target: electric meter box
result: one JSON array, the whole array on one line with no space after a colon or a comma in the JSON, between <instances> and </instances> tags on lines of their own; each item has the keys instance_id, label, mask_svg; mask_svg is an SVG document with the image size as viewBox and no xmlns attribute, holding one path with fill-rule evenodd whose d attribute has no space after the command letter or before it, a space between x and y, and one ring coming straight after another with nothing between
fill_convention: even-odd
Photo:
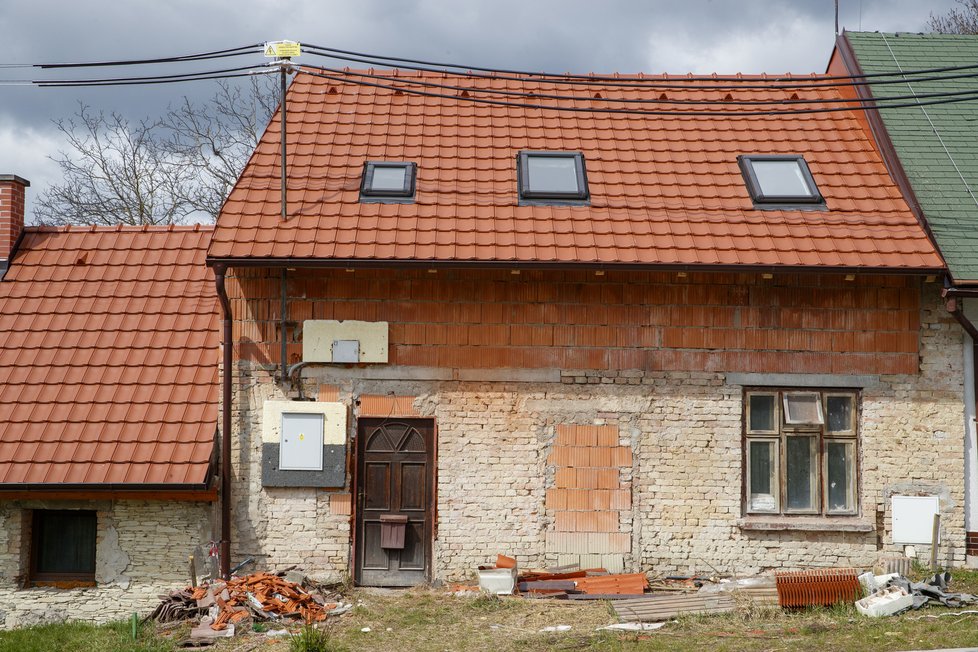
<instances>
[{"instance_id":1,"label":"electric meter box","mask_svg":"<svg viewBox=\"0 0 978 652\"><path fill-rule=\"evenodd\" d=\"M347 406L338 402L288 401L266 401L263 406L262 421L262 485L268 487L344 487L346 476Z\"/></svg>"},{"instance_id":2,"label":"electric meter box","mask_svg":"<svg viewBox=\"0 0 978 652\"><path fill-rule=\"evenodd\" d=\"M282 419L279 470L310 470L321 471L323 467L323 449L324 415L313 413L299 413L283 412Z\"/></svg>"}]
</instances>

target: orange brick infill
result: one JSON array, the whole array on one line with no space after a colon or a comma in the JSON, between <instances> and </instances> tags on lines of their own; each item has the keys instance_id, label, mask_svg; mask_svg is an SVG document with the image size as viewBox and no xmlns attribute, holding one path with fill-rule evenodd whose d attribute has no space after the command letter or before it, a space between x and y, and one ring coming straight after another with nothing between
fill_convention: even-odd
<instances>
[{"instance_id":1,"label":"orange brick infill","mask_svg":"<svg viewBox=\"0 0 978 652\"><path fill-rule=\"evenodd\" d=\"M560 532L619 532L619 512L588 511L587 512L556 512L554 522L554 530Z\"/></svg>"},{"instance_id":2,"label":"orange brick infill","mask_svg":"<svg viewBox=\"0 0 978 652\"><path fill-rule=\"evenodd\" d=\"M337 402L339 399L339 387L334 385L319 385L317 400L321 402Z\"/></svg>"},{"instance_id":3,"label":"orange brick infill","mask_svg":"<svg viewBox=\"0 0 978 652\"><path fill-rule=\"evenodd\" d=\"M555 444L559 446L617 446L619 442L619 432L617 426L574 425L565 424L557 425L557 436Z\"/></svg>"},{"instance_id":4,"label":"orange brick infill","mask_svg":"<svg viewBox=\"0 0 978 652\"><path fill-rule=\"evenodd\" d=\"M413 407L414 396L367 395L366 395L360 395L358 412L360 416L383 417L391 416L410 417L422 416Z\"/></svg>"},{"instance_id":5,"label":"orange brick infill","mask_svg":"<svg viewBox=\"0 0 978 652\"><path fill-rule=\"evenodd\" d=\"M350 515L352 512L352 498L351 494L331 494L329 503L330 507L330 513L334 515Z\"/></svg>"},{"instance_id":6,"label":"orange brick infill","mask_svg":"<svg viewBox=\"0 0 978 652\"><path fill-rule=\"evenodd\" d=\"M572 511L602 510L607 511L624 511L631 508L630 494L628 490L620 489L587 489L565 488L553 488L546 491L546 507L551 510Z\"/></svg>"},{"instance_id":7,"label":"orange brick infill","mask_svg":"<svg viewBox=\"0 0 978 652\"><path fill-rule=\"evenodd\" d=\"M588 469L558 468L555 474L555 484L556 488L579 489L619 489L619 469Z\"/></svg>"}]
</instances>

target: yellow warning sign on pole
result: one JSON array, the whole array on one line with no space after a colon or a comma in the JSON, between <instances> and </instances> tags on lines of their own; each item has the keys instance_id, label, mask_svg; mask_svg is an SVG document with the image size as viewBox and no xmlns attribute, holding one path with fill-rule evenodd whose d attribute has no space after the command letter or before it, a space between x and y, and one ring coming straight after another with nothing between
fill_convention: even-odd
<instances>
[{"instance_id":1,"label":"yellow warning sign on pole","mask_svg":"<svg viewBox=\"0 0 978 652\"><path fill-rule=\"evenodd\" d=\"M301 52L301 48L298 42L286 40L265 43L264 48L264 56L272 58L291 58L300 56Z\"/></svg>"}]
</instances>

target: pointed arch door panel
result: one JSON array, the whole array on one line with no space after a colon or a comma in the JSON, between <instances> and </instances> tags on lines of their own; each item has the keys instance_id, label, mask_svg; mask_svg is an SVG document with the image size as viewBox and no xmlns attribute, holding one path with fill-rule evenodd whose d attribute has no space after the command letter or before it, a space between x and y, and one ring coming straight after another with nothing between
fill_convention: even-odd
<instances>
[{"instance_id":1,"label":"pointed arch door panel","mask_svg":"<svg viewBox=\"0 0 978 652\"><path fill-rule=\"evenodd\" d=\"M358 421L357 456L358 469L355 577L358 584L368 586L412 586L426 582L430 577L434 505L434 422L429 419L391 419L363 418ZM394 537L387 528L403 528Z\"/></svg>"}]
</instances>

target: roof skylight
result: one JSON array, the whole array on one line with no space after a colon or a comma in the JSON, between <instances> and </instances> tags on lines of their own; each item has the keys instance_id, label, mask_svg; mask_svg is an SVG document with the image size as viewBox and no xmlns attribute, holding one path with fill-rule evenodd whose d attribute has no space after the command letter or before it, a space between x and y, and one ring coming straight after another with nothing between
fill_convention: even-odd
<instances>
[{"instance_id":1,"label":"roof skylight","mask_svg":"<svg viewBox=\"0 0 978 652\"><path fill-rule=\"evenodd\" d=\"M361 186L361 201L374 201L407 202L413 200L416 186L416 163L409 162L371 161L365 163Z\"/></svg>"},{"instance_id":2,"label":"roof skylight","mask_svg":"<svg viewBox=\"0 0 978 652\"><path fill-rule=\"evenodd\" d=\"M555 202L581 203L587 200L589 196L583 154L578 152L532 151L521 151L518 155L518 175L519 195L521 200L528 200L532 203L551 203Z\"/></svg>"},{"instance_id":3,"label":"roof skylight","mask_svg":"<svg viewBox=\"0 0 978 652\"><path fill-rule=\"evenodd\" d=\"M824 200L820 193L804 158L798 155L744 155L737 158L751 196L756 204L775 204L779 205L802 204L823 204Z\"/></svg>"}]
</instances>

